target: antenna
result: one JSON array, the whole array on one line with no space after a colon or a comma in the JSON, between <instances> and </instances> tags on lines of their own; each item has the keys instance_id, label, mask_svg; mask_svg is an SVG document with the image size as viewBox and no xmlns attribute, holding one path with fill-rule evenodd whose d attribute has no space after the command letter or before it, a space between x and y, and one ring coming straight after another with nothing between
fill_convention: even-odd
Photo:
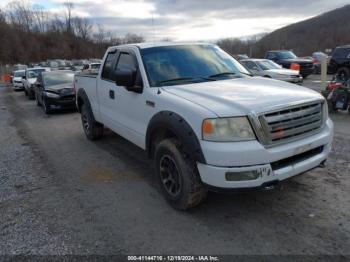
<instances>
[{"instance_id":1,"label":"antenna","mask_svg":"<svg viewBox=\"0 0 350 262\"><path fill-rule=\"evenodd\" d=\"M154 20L154 13L152 10L152 25L153 39L153 45L155 45L155 35Z\"/></svg>"}]
</instances>

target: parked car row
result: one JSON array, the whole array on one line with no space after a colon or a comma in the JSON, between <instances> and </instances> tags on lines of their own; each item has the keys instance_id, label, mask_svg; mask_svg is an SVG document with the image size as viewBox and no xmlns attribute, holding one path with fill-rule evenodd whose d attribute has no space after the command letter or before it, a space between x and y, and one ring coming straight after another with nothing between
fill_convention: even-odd
<instances>
[{"instance_id":1,"label":"parked car row","mask_svg":"<svg viewBox=\"0 0 350 262\"><path fill-rule=\"evenodd\" d=\"M38 106L42 106L45 113L49 114L55 110L68 109L76 109L75 100L75 93L73 85L74 72L69 70L62 70L52 71L47 68L38 68L28 68L25 70L18 70L13 73L13 86L14 90L24 90L25 95L31 100L35 99Z\"/></svg>"},{"instance_id":2,"label":"parked car row","mask_svg":"<svg viewBox=\"0 0 350 262\"><path fill-rule=\"evenodd\" d=\"M330 74L334 74L337 79L341 79L344 81L350 79L350 45L336 47L329 56L322 52L314 52L311 57L297 57L291 50L278 50L268 51L265 55L265 59L273 61L273 64L260 59L252 59L245 55L232 55L238 60L254 75L259 76L268 77L295 83L300 83L312 73L319 74L321 73L321 61L322 57L326 57L327 61L327 72ZM273 72L273 69L280 70L283 68L288 70L279 73ZM261 66L261 62L268 66L269 67ZM300 76L295 76L296 72L299 72ZM290 76L294 76L292 80ZM281 67L277 67L278 64Z\"/></svg>"},{"instance_id":3,"label":"parked car row","mask_svg":"<svg viewBox=\"0 0 350 262\"><path fill-rule=\"evenodd\" d=\"M327 103L321 95L312 90L286 82L272 80L267 77L295 83L303 80L298 71L285 68L268 59L243 59L239 62L215 45L194 43L190 44L164 43L150 45L145 43L111 47L107 50L102 64L96 72L92 72L93 66L84 68L83 72L77 73L67 70L47 70L43 68L28 68L24 71L14 73L22 78L22 84L29 99L35 99L38 106L42 106L46 115L57 109L76 108L81 115L82 130L90 141L102 138L105 126L146 151L148 156L154 159L155 172L165 198L173 207L183 210L191 208L204 201L209 190L226 190L269 188L281 181L322 165L326 160L330 151L333 133L333 125L328 116ZM299 60L295 58L287 59L291 54L278 51L277 56L281 54L285 63ZM243 65L263 78L253 77Z\"/></svg>"}]
</instances>

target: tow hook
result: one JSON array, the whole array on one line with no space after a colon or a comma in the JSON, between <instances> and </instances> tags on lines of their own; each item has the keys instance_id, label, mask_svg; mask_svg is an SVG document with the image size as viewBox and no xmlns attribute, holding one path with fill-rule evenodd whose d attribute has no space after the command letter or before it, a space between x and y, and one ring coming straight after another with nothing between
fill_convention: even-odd
<instances>
[{"instance_id":1,"label":"tow hook","mask_svg":"<svg viewBox=\"0 0 350 262\"><path fill-rule=\"evenodd\" d=\"M321 168L325 168L326 167L325 162L326 164L326 160L325 160L323 161L322 161L318 167Z\"/></svg>"},{"instance_id":2,"label":"tow hook","mask_svg":"<svg viewBox=\"0 0 350 262\"><path fill-rule=\"evenodd\" d=\"M271 186L267 186L263 187L263 190L268 191L269 190L273 190L274 189L274 185L269 185Z\"/></svg>"}]
</instances>

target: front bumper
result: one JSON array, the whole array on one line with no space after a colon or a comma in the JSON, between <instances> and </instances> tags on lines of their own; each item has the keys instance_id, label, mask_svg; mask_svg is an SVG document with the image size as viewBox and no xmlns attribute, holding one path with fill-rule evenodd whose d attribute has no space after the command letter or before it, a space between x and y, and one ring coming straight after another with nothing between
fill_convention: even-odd
<instances>
[{"instance_id":1,"label":"front bumper","mask_svg":"<svg viewBox=\"0 0 350 262\"><path fill-rule=\"evenodd\" d=\"M22 89L20 90L24 89L23 83L21 82L13 82L13 87L14 89L18 90Z\"/></svg>"},{"instance_id":2,"label":"front bumper","mask_svg":"<svg viewBox=\"0 0 350 262\"><path fill-rule=\"evenodd\" d=\"M230 189L249 188L259 187L269 182L281 181L293 176L303 173L316 167L326 160L330 152L333 135L333 126L332 121L328 119L325 126L322 131L317 134L307 137L297 141L271 148L265 148L258 141L240 142L236 144L230 143L218 143L202 142L202 148L208 164L197 163L198 169L202 182L213 187ZM248 172L256 174L256 178L244 180L227 180L227 174L240 176Z\"/></svg>"},{"instance_id":3,"label":"front bumper","mask_svg":"<svg viewBox=\"0 0 350 262\"><path fill-rule=\"evenodd\" d=\"M50 107L50 109L72 109L76 108L75 97L74 95L69 95L71 96L62 96L58 98L53 98L45 97L46 105Z\"/></svg>"},{"instance_id":4,"label":"front bumper","mask_svg":"<svg viewBox=\"0 0 350 262\"><path fill-rule=\"evenodd\" d=\"M303 77L301 76L293 78L280 79L282 80L290 83L301 84L303 81Z\"/></svg>"}]
</instances>

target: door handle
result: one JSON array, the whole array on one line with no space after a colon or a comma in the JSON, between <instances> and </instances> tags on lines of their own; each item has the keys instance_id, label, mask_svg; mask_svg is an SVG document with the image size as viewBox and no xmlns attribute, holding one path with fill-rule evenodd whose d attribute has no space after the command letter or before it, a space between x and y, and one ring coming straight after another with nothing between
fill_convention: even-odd
<instances>
[{"instance_id":1,"label":"door handle","mask_svg":"<svg viewBox=\"0 0 350 262\"><path fill-rule=\"evenodd\" d=\"M110 90L109 92L109 96L112 100L113 98L114 100L115 96L114 90Z\"/></svg>"}]
</instances>

